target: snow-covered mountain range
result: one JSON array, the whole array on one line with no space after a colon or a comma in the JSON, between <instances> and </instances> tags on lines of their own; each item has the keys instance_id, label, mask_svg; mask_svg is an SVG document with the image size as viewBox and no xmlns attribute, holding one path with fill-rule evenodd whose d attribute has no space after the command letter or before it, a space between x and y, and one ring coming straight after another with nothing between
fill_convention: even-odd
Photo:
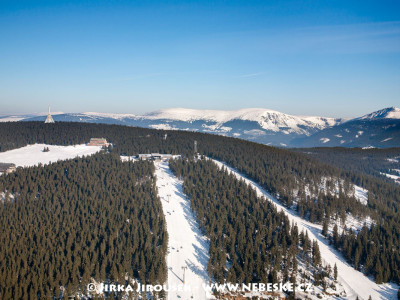
<instances>
[{"instance_id":1,"label":"snow-covered mountain range","mask_svg":"<svg viewBox=\"0 0 400 300\"><path fill-rule=\"evenodd\" d=\"M215 122L217 127L221 127L227 123L235 120L250 121L257 122L263 129L275 132L281 131L285 133L290 133L295 132L301 134L308 134L307 127L320 129L337 124L339 121L338 119L318 117L304 117L294 116L271 110L256 108L243 109L230 111L212 110L200 110L177 108L171 108L150 113L141 117L142 119L160 120L164 119L169 120L189 122L200 121L204 121Z\"/></svg>"},{"instance_id":2,"label":"snow-covered mountain range","mask_svg":"<svg viewBox=\"0 0 400 300\"><path fill-rule=\"evenodd\" d=\"M370 120L377 119L400 119L400 108L393 107L389 107L363 116L361 118L357 118L357 119L361 119L366 120L366 119Z\"/></svg>"},{"instance_id":3,"label":"snow-covered mountain range","mask_svg":"<svg viewBox=\"0 0 400 300\"><path fill-rule=\"evenodd\" d=\"M395 107L390 107L365 115L361 117L349 120L335 126L329 127L305 138L300 138L292 140L292 145L298 147L335 147L339 146L344 147L372 147L381 148L400 147L400 109Z\"/></svg>"},{"instance_id":4,"label":"snow-covered mountain range","mask_svg":"<svg viewBox=\"0 0 400 300\"><path fill-rule=\"evenodd\" d=\"M170 130L185 130L225 135L249 140L270 145L298 147L332 146L387 147L400 146L400 108L391 107L383 109L361 117L349 120L341 118L329 118L314 116L296 116L283 113L277 111L259 108L252 108L228 111L229 110L200 110L181 108L164 109L141 115L88 112L82 113L59 113L53 116L55 121L64 121L98 123L115 124ZM9 121L13 119L21 121L44 121L45 116L6 116L0 117L0 121Z\"/></svg>"}]
</instances>

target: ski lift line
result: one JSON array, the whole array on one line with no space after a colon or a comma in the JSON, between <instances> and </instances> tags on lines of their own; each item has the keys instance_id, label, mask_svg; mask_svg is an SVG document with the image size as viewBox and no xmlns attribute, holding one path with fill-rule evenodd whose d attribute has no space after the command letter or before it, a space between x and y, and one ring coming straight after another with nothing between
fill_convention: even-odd
<instances>
[{"instance_id":1,"label":"ski lift line","mask_svg":"<svg viewBox=\"0 0 400 300\"><path fill-rule=\"evenodd\" d=\"M187 266L183 266L182 268L183 270L183 284L185 284L185 272L187 268Z\"/></svg>"}]
</instances>

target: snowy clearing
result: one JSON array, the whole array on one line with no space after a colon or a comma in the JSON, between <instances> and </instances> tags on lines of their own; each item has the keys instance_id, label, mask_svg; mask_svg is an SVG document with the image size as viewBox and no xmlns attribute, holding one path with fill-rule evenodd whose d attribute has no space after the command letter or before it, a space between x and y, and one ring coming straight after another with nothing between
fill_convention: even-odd
<instances>
[{"instance_id":1,"label":"snowy clearing","mask_svg":"<svg viewBox=\"0 0 400 300\"><path fill-rule=\"evenodd\" d=\"M169 124L153 124L151 125L148 126L154 129L163 130L177 130L177 128L173 127Z\"/></svg>"},{"instance_id":2,"label":"snowy clearing","mask_svg":"<svg viewBox=\"0 0 400 300\"><path fill-rule=\"evenodd\" d=\"M122 162L128 162L130 161L135 162L136 160L137 159L133 156L125 156L121 155L120 157Z\"/></svg>"},{"instance_id":3,"label":"snowy clearing","mask_svg":"<svg viewBox=\"0 0 400 300\"><path fill-rule=\"evenodd\" d=\"M35 144L33 145L28 145L24 147L7 151L5 152L0 152L0 162L9 163L13 163L17 166L25 167L32 166L40 164L47 164L61 160L71 159L76 157L80 157L86 155L91 155L101 150L101 146L86 146L85 144L69 146L61 146L42 144ZM49 152L42 152L45 147L49 147Z\"/></svg>"},{"instance_id":4,"label":"snowy clearing","mask_svg":"<svg viewBox=\"0 0 400 300\"><path fill-rule=\"evenodd\" d=\"M400 176L389 174L380 172L381 175L384 175L389 178L395 181L395 183L399 183L400 185Z\"/></svg>"},{"instance_id":5,"label":"snowy clearing","mask_svg":"<svg viewBox=\"0 0 400 300\"><path fill-rule=\"evenodd\" d=\"M10 192L7 196L6 193L7 192L0 192L0 202L3 203L7 200L11 201L12 202L14 201L15 195L11 193Z\"/></svg>"},{"instance_id":6,"label":"snowy clearing","mask_svg":"<svg viewBox=\"0 0 400 300\"><path fill-rule=\"evenodd\" d=\"M387 138L381 141L381 142L385 142L393 139L392 138L392 137L388 138Z\"/></svg>"},{"instance_id":7,"label":"snowy clearing","mask_svg":"<svg viewBox=\"0 0 400 300\"><path fill-rule=\"evenodd\" d=\"M230 171L238 178L242 178L243 180L254 188L259 196L263 196L276 205L278 211L283 211L288 217L290 221L296 223L300 232L303 230L308 232L310 239L315 239L318 243L324 263L333 266L336 262L339 274L338 278L346 290L347 295L346 299L356 299L357 295L366 300L370 296L374 299L397 299L397 292L400 287L393 283L382 284L378 285L370 278L358 271L348 264L342 254L331 247L326 239L320 234L322 227L307 221L299 217L295 213L281 205L279 201L264 190L256 183L240 174L234 169L219 161L213 160L220 168L225 167Z\"/></svg>"},{"instance_id":8,"label":"snowy clearing","mask_svg":"<svg viewBox=\"0 0 400 300\"><path fill-rule=\"evenodd\" d=\"M327 177L323 176L320 183L318 187L318 192L323 191L325 195L329 194L334 196L338 196L340 192L340 187L344 187L345 183L343 179L336 179L331 177ZM351 184L353 191L348 193L348 196L354 196L358 201L364 205L368 205L368 190L356 185ZM305 187L305 192L308 197L312 197L316 198L318 196L315 192L311 193L309 183ZM327 181L334 182L334 187L327 186ZM293 194L297 194L298 190L293 190Z\"/></svg>"},{"instance_id":9,"label":"snowy clearing","mask_svg":"<svg viewBox=\"0 0 400 300\"><path fill-rule=\"evenodd\" d=\"M387 158L387 161L394 163L399 163L398 157L394 157L396 158Z\"/></svg>"},{"instance_id":10,"label":"snowy clearing","mask_svg":"<svg viewBox=\"0 0 400 300\"><path fill-rule=\"evenodd\" d=\"M190 291L172 291L168 292L168 299L192 299L199 300L212 298L213 295L207 294L203 288L203 284L207 284L209 280L207 270L207 266L209 258L208 250L209 246L207 238L202 234L199 228L190 206L190 202L183 192L182 182L177 179L169 168L168 162L155 162L157 181L157 186L167 224L167 229L169 236L169 249L167 257L168 273L168 286L171 288L178 288L183 286L183 271L182 267L186 266L185 277L185 287L190 288Z\"/></svg>"},{"instance_id":11,"label":"snowy clearing","mask_svg":"<svg viewBox=\"0 0 400 300\"><path fill-rule=\"evenodd\" d=\"M365 224L369 229L373 223L374 224L375 224L372 219L368 216L362 219L363 218L358 218L349 213L346 213L346 220L344 224L343 225L342 220L336 219L338 220L331 220L329 224L329 228L328 232L332 235L333 233L334 224L338 226L338 231L341 235L345 229L348 233L350 229L356 234L361 231L362 228Z\"/></svg>"},{"instance_id":12,"label":"snowy clearing","mask_svg":"<svg viewBox=\"0 0 400 300\"><path fill-rule=\"evenodd\" d=\"M319 140L323 143L326 143L330 141L330 139L328 138L322 138Z\"/></svg>"},{"instance_id":13,"label":"snowy clearing","mask_svg":"<svg viewBox=\"0 0 400 300\"><path fill-rule=\"evenodd\" d=\"M354 197L358 200L364 205L367 205L368 203L368 190L365 189L356 185L354 185L355 193L354 192Z\"/></svg>"}]
</instances>

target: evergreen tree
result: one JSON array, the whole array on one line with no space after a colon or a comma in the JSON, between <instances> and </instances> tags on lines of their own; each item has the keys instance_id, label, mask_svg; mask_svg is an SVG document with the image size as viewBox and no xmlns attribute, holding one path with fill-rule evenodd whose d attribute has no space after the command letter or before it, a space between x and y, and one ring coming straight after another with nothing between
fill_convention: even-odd
<instances>
[{"instance_id":1,"label":"evergreen tree","mask_svg":"<svg viewBox=\"0 0 400 300\"><path fill-rule=\"evenodd\" d=\"M337 281L338 275L338 269L336 264L335 262L334 269L334 280Z\"/></svg>"},{"instance_id":2,"label":"evergreen tree","mask_svg":"<svg viewBox=\"0 0 400 300\"><path fill-rule=\"evenodd\" d=\"M321 255L318 244L316 240L315 241L314 239L312 248L313 260L313 264L316 266L320 266L321 264Z\"/></svg>"},{"instance_id":3,"label":"evergreen tree","mask_svg":"<svg viewBox=\"0 0 400 300\"><path fill-rule=\"evenodd\" d=\"M325 238L328 234L329 219L327 218L325 218L323 222L322 233L323 236L324 234Z\"/></svg>"}]
</instances>

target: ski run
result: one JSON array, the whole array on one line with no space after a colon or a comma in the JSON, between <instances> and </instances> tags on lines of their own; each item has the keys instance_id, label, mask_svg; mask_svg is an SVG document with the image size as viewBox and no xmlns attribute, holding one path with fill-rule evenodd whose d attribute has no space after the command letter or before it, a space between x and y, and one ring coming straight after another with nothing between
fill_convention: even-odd
<instances>
[{"instance_id":1,"label":"ski run","mask_svg":"<svg viewBox=\"0 0 400 300\"><path fill-rule=\"evenodd\" d=\"M297 224L299 231L307 231L311 240L317 240L324 263L332 266L336 263L338 270L338 279L344 287L347 295L346 299L356 299L357 295L361 299L367 300L370 295L372 299L397 299L397 292L399 288L396 284L392 283L381 284L379 285L374 282L373 279L366 276L349 265L341 254L330 246L328 242L320 233L322 227L307 221L301 218L280 204L278 200L264 190L256 183L242 175L234 169L219 161L213 160L220 168L225 167L239 179L242 179L256 190L258 196L263 196L270 201L274 203L279 211L283 211L288 217L291 223Z\"/></svg>"},{"instance_id":2,"label":"ski run","mask_svg":"<svg viewBox=\"0 0 400 300\"><path fill-rule=\"evenodd\" d=\"M187 300L196 300L209 299L213 296L206 293L203 285L208 284L208 280L207 266L209 258L208 250L209 248L207 239L201 232L199 228L190 206L190 202L183 192L182 182L177 179L169 168L168 162L156 162L157 187L162 204L167 224L167 228L169 237L169 248L167 256L168 276L168 283L169 289L178 289L175 291L169 291L167 299L172 300L178 299Z\"/></svg>"}]
</instances>

